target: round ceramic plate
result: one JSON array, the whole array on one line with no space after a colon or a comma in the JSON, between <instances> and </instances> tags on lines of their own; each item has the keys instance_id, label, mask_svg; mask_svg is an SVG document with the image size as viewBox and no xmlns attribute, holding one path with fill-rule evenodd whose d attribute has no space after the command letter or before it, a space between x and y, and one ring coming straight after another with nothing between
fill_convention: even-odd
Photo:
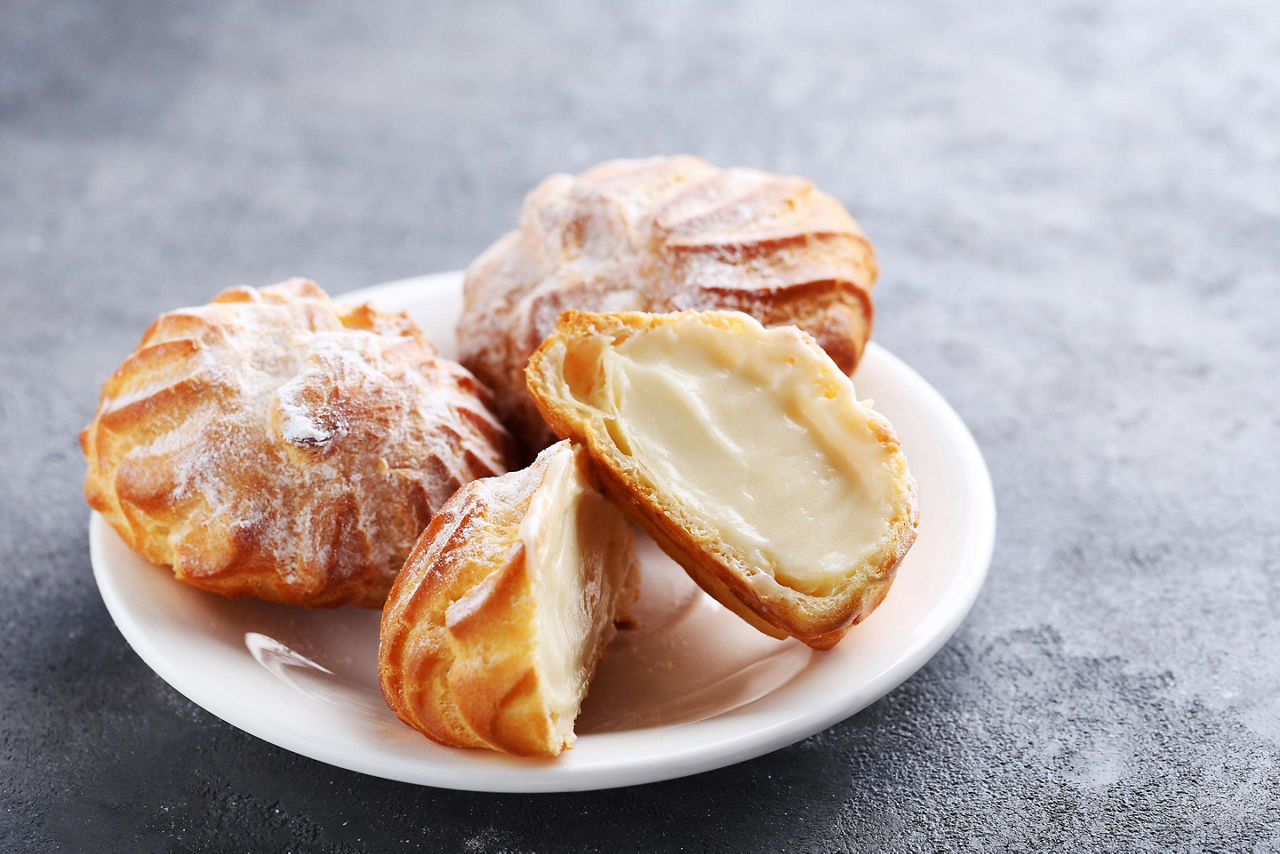
<instances>
[{"instance_id":1,"label":"round ceramic plate","mask_svg":"<svg viewBox=\"0 0 1280 854\"><path fill-rule=\"evenodd\" d=\"M573 750L554 760L523 759L485 751L442 748L399 722L384 704L376 678L379 612L360 609L316 611L255 601L232 601L177 583L168 569L152 565L130 551L97 513L90 522L91 557L101 595L122 634L149 666L185 696L224 720L266 741L330 764L400 781L459 789L534 792L606 788L675 778L740 762L798 741L852 715L903 682L940 648L968 611L984 579L993 546L995 511L990 477L971 435L942 397L903 362L872 343L855 377L860 397L870 398L897 428L920 490L920 533L884 603L831 651L815 652L794 640L778 641L760 634L698 590L647 538L639 537L643 589L636 611L643 628L620 635L597 674L576 727L579 737ZM454 355L454 325L460 309L460 273L447 273L396 282L349 294L388 310L407 309L446 355Z\"/></svg>"}]
</instances>

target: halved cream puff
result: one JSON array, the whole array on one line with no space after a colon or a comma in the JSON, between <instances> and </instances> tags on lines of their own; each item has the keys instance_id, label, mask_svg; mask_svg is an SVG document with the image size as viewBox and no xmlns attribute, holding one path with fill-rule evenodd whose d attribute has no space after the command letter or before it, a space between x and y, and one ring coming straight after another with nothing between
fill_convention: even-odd
<instances>
[{"instance_id":1,"label":"halved cream puff","mask_svg":"<svg viewBox=\"0 0 1280 854\"><path fill-rule=\"evenodd\" d=\"M585 452L565 441L544 450L529 468L469 483L444 505L420 539L389 593L381 624L379 675L386 702L404 722L445 745L488 748L528 756L556 756L574 743L573 725L591 678L636 590L633 532L624 515L597 490Z\"/></svg>"},{"instance_id":2,"label":"halved cream puff","mask_svg":"<svg viewBox=\"0 0 1280 854\"><path fill-rule=\"evenodd\" d=\"M914 541L918 516L915 485L895 433L886 419L856 398L853 383L808 334L794 327L766 328L748 315L734 312L592 313L569 311L531 358L527 370L528 388L554 433L586 445L603 486L704 590L767 635L798 638L816 648L828 648L884 600L899 564Z\"/></svg>"}]
</instances>

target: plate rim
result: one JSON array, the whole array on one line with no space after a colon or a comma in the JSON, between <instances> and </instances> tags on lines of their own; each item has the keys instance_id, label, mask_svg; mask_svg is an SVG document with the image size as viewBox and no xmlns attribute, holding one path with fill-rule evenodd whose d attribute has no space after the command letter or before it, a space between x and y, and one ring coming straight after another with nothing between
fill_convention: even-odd
<instances>
[{"instance_id":1,"label":"plate rim","mask_svg":"<svg viewBox=\"0 0 1280 854\"><path fill-rule=\"evenodd\" d=\"M456 790L510 793L585 791L651 783L693 775L750 760L803 740L865 709L910 678L946 644L969 613L985 581L994 549L997 519L994 488L980 448L965 423L936 388L900 358L872 341L867 349L913 379L931 404L930 410L946 421L962 452L956 462L963 474L974 516L964 554L953 557L951 579L961 581L940 625L909 647L890 664L840 700L758 729L735 733L681 753L633 757L619 763L582 766L547 763L519 766L445 766L418 758L409 770L404 762L382 767L290 729L271 728L242 713L233 695L224 694L196 680L183 680L175 672L180 666L168 659L125 604L122 594L107 575L104 536L118 537L97 511L90 514L89 548L95 583L118 632L149 668L179 694L228 724L266 742L326 764L394 781ZM459 286L463 271L448 271L403 278L335 295L334 301L367 300L408 288Z\"/></svg>"}]
</instances>

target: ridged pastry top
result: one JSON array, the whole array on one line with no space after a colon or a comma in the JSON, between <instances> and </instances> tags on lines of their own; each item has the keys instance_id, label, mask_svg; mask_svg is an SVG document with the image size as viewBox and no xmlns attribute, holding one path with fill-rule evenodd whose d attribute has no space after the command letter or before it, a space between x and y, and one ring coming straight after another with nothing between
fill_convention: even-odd
<instances>
[{"instance_id":1,"label":"ridged pastry top","mask_svg":"<svg viewBox=\"0 0 1280 854\"><path fill-rule=\"evenodd\" d=\"M489 409L487 391L462 367L441 357L407 316L378 313L367 305L341 310L311 281L295 280L259 290L243 287L225 291L207 305L164 314L151 326L134 352L104 385L97 413L80 438L89 466L85 495L133 548L155 563L170 565L178 579L232 597L249 596L313 606L381 605L402 561L433 514L463 483L508 469L511 440Z\"/></svg>"},{"instance_id":2,"label":"ridged pastry top","mask_svg":"<svg viewBox=\"0 0 1280 854\"><path fill-rule=\"evenodd\" d=\"M795 324L811 333L846 373L853 372L869 334L871 311L869 293L878 272L871 245L841 204L803 178L778 176L752 169L719 169L694 156L606 162L576 177L554 174L525 199L518 230L503 237L471 265L466 277L464 310L458 327L461 361L495 391L497 410L530 452L552 440L524 389L523 370L530 354L552 331L562 310L663 312L681 310L731 309L746 312L767 325Z\"/></svg>"}]
</instances>

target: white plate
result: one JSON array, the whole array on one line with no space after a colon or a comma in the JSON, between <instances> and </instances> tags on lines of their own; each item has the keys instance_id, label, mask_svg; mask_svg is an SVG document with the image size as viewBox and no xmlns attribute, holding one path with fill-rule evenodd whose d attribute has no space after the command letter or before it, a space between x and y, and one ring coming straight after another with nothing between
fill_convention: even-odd
<instances>
[{"instance_id":1,"label":"white plate","mask_svg":"<svg viewBox=\"0 0 1280 854\"><path fill-rule=\"evenodd\" d=\"M147 664L182 694L227 722L276 745L334 765L395 780L467 790L536 792L606 788L680 777L736 763L796 742L859 711L904 681L936 652L966 615L984 579L993 543L996 512L988 472L969 431L939 394L901 361L872 343L856 375L859 396L872 398L897 428L920 489L920 534L884 604L831 651L816 654L794 640L779 643L756 632L699 591L647 538L641 537L642 597L637 610L644 629L623 635L605 660L579 719L577 747L556 760L527 760L483 751L442 748L400 723L384 704L375 674L379 613L360 609L316 611L252 601L232 602L173 581L170 572L134 555L96 513L89 526L92 563L103 600L123 635ZM454 353L453 325L460 309L460 273L446 273L387 284L353 293L385 309L408 309L447 356Z\"/></svg>"}]
</instances>

